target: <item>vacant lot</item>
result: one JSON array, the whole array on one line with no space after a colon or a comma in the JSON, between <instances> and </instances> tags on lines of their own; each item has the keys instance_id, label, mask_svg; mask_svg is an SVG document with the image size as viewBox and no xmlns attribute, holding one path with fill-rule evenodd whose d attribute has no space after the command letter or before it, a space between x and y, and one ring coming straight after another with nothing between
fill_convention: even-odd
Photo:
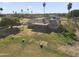
<instances>
[{"instance_id":1,"label":"vacant lot","mask_svg":"<svg viewBox=\"0 0 79 59\"><path fill-rule=\"evenodd\" d=\"M14 32L11 32L13 29L8 29L0 30L0 36L3 35L3 37L0 37L0 56L11 56L9 57L14 56L34 56L38 57L39 56L44 56L42 57L49 56L47 57L52 56L79 56L79 50L78 52L79 48L78 45L79 45L78 41L77 43L69 36L65 36L61 33L59 33L53 32L49 33L35 32L31 30L33 29L28 29L26 24L26 26L24 26L22 25L17 27L20 29L19 32L18 32L14 34L15 30L16 31L19 29L15 29L14 28ZM43 42L47 42L47 45L42 48L41 49L39 43L43 41ZM23 23L28 21L30 19L24 19L20 21L23 22ZM64 24L68 23L66 21L62 21L62 24L66 25ZM68 43L72 43L74 45L69 45ZM8 36L5 36L5 32L6 34Z\"/></svg>"}]
</instances>

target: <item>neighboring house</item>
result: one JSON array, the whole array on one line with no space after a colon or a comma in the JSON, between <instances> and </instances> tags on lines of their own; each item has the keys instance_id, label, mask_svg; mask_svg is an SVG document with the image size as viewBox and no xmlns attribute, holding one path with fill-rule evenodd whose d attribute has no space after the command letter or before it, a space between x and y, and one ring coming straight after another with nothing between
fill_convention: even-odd
<instances>
[{"instance_id":1,"label":"neighboring house","mask_svg":"<svg viewBox=\"0 0 79 59\"><path fill-rule=\"evenodd\" d=\"M60 18L57 16L50 16L48 17L36 18L29 21L27 25L29 26L27 27L34 28L41 28L52 29L50 30L54 29L57 29L59 27L60 23ZM43 21L44 19L45 23Z\"/></svg>"}]
</instances>

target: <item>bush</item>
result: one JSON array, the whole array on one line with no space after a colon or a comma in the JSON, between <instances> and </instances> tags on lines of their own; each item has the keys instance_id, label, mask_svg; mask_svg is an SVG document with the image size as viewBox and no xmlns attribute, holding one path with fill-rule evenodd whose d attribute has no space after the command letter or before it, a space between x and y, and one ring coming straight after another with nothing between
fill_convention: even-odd
<instances>
[{"instance_id":1,"label":"bush","mask_svg":"<svg viewBox=\"0 0 79 59\"><path fill-rule=\"evenodd\" d=\"M69 15L67 16L72 17L79 17L79 10L73 10L67 14Z\"/></svg>"},{"instance_id":2,"label":"bush","mask_svg":"<svg viewBox=\"0 0 79 59\"><path fill-rule=\"evenodd\" d=\"M18 18L17 17L13 17L9 16L9 18L7 15L5 18L4 16L0 22L0 26L2 27L5 26L9 27L9 25L12 29L12 26L16 26L20 24L20 22Z\"/></svg>"}]
</instances>

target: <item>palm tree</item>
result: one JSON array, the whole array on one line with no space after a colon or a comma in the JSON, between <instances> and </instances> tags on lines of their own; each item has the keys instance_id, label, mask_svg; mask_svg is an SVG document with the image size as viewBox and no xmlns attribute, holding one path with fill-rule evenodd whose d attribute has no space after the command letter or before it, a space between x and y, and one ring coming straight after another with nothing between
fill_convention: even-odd
<instances>
[{"instance_id":1,"label":"palm tree","mask_svg":"<svg viewBox=\"0 0 79 59\"><path fill-rule=\"evenodd\" d=\"M15 11L15 14L17 14L17 11Z\"/></svg>"},{"instance_id":2,"label":"palm tree","mask_svg":"<svg viewBox=\"0 0 79 59\"><path fill-rule=\"evenodd\" d=\"M68 3L67 7L68 11L68 13L69 13L72 7L72 3Z\"/></svg>"},{"instance_id":3,"label":"palm tree","mask_svg":"<svg viewBox=\"0 0 79 59\"><path fill-rule=\"evenodd\" d=\"M12 11L14 15L14 13L16 12Z\"/></svg>"},{"instance_id":4,"label":"palm tree","mask_svg":"<svg viewBox=\"0 0 79 59\"><path fill-rule=\"evenodd\" d=\"M31 11L31 15L33 13L32 9Z\"/></svg>"},{"instance_id":5,"label":"palm tree","mask_svg":"<svg viewBox=\"0 0 79 59\"><path fill-rule=\"evenodd\" d=\"M27 8L27 11L29 15L29 8Z\"/></svg>"},{"instance_id":6,"label":"palm tree","mask_svg":"<svg viewBox=\"0 0 79 59\"><path fill-rule=\"evenodd\" d=\"M44 12L44 17L45 15L45 8L46 4L47 3L43 2Z\"/></svg>"},{"instance_id":7,"label":"palm tree","mask_svg":"<svg viewBox=\"0 0 79 59\"><path fill-rule=\"evenodd\" d=\"M74 30L76 30L76 24L77 26L76 21L73 16L73 12L71 12L71 16L73 21L72 24ZM72 7L72 3L69 3L68 6L67 10L68 8L68 13L69 13ZM74 23L73 24L73 22L74 22Z\"/></svg>"},{"instance_id":8,"label":"palm tree","mask_svg":"<svg viewBox=\"0 0 79 59\"><path fill-rule=\"evenodd\" d=\"M44 13L44 17L45 17L45 8L46 4L47 3L43 2ZM43 20L44 25L46 23L44 18Z\"/></svg>"},{"instance_id":9,"label":"palm tree","mask_svg":"<svg viewBox=\"0 0 79 59\"><path fill-rule=\"evenodd\" d=\"M69 2L67 6L68 12L69 13L72 7L72 3ZM69 14L68 17L69 19ZM69 23L69 20L68 21Z\"/></svg>"},{"instance_id":10,"label":"palm tree","mask_svg":"<svg viewBox=\"0 0 79 59\"><path fill-rule=\"evenodd\" d=\"M21 13L23 13L23 9L21 9Z\"/></svg>"},{"instance_id":11,"label":"palm tree","mask_svg":"<svg viewBox=\"0 0 79 59\"><path fill-rule=\"evenodd\" d=\"M0 11L3 11L3 8L0 8Z\"/></svg>"},{"instance_id":12,"label":"palm tree","mask_svg":"<svg viewBox=\"0 0 79 59\"><path fill-rule=\"evenodd\" d=\"M69 12L72 7L72 3L70 3L66 6L69 6L67 8Z\"/></svg>"}]
</instances>

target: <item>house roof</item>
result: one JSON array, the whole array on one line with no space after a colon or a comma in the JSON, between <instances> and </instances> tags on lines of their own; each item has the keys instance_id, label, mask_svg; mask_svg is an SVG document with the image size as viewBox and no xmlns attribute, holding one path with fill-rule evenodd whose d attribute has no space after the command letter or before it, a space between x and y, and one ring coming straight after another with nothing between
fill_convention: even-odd
<instances>
[{"instance_id":1,"label":"house roof","mask_svg":"<svg viewBox=\"0 0 79 59\"><path fill-rule=\"evenodd\" d=\"M46 17L36 18L32 19L28 22L38 24L36 23L40 24L43 24L43 20L47 23L49 23L50 20L58 20L60 18L57 16L52 15L48 17Z\"/></svg>"},{"instance_id":2,"label":"house roof","mask_svg":"<svg viewBox=\"0 0 79 59\"><path fill-rule=\"evenodd\" d=\"M49 18L49 20L59 20L59 17L54 15L50 15Z\"/></svg>"}]
</instances>

